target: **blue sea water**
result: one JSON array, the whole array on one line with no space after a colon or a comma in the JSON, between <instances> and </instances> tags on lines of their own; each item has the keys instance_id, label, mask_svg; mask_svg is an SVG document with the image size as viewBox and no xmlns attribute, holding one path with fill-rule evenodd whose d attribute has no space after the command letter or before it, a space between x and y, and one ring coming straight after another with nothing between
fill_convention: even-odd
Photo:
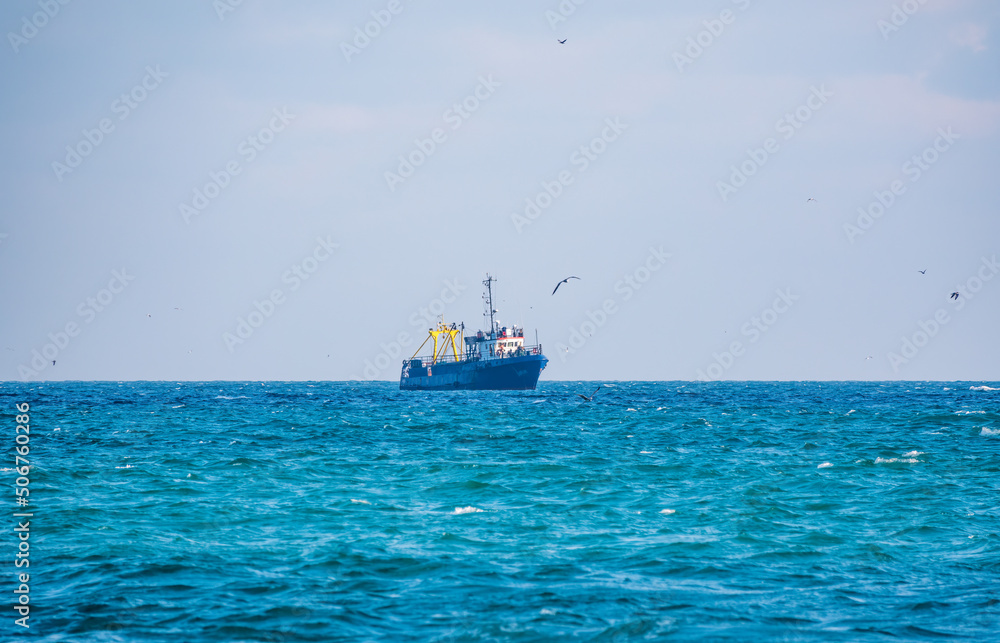
<instances>
[{"instance_id":1,"label":"blue sea water","mask_svg":"<svg viewBox=\"0 0 1000 643\"><path fill-rule=\"evenodd\" d=\"M536 392L402 392L389 383L80 383L0 383L6 441L4 545L0 631L4 640L75 641L532 641L733 640L829 641L1000 640L1000 383L719 383L541 382ZM30 511L30 631L15 625L15 517L15 511ZM30 503L14 505L14 404L30 403ZM579 398L602 384L592 403Z\"/></svg>"}]
</instances>

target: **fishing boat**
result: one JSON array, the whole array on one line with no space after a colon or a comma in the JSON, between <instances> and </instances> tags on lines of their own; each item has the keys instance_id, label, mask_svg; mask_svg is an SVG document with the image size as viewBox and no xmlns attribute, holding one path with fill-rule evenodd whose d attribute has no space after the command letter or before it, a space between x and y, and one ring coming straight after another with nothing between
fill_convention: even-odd
<instances>
[{"instance_id":1,"label":"fishing boat","mask_svg":"<svg viewBox=\"0 0 1000 643\"><path fill-rule=\"evenodd\" d=\"M429 335L411 358L403 362L400 379L400 390L534 390L541 372L548 362L537 339L534 345L524 344L524 329L516 325L502 326L495 316L493 285L496 279L487 274L484 284L484 322L488 321L488 329L466 336L464 324L439 322L436 328L429 329ZM430 355L417 356L429 342L432 342Z\"/></svg>"}]
</instances>

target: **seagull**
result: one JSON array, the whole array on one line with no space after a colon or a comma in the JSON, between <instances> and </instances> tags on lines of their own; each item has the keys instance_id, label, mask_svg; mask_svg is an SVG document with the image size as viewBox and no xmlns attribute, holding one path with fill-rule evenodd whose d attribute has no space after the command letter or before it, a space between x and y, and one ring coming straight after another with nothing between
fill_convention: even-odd
<instances>
[{"instance_id":1,"label":"seagull","mask_svg":"<svg viewBox=\"0 0 1000 643\"><path fill-rule=\"evenodd\" d=\"M590 402L593 401L593 398L600 389L601 387L599 386L590 397L578 393L577 395L582 398L586 401Z\"/></svg>"},{"instance_id":2,"label":"seagull","mask_svg":"<svg viewBox=\"0 0 1000 643\"><path fill-rule=\"evenodd\" d=\"M874 358L870 355L866 357L866 361Z\"/></svg>"},{"instance_id":3,"label":"seagull","mask_svg":"<svg viewBox=\"0 0 1000 643\"><path fill-rule=\"evenodd\" d=\"M818 201L814 198L808 198L807 201L807 203L811 201Z\"/></svg>"},{"instance_id":4,"label":"seagull","mask_svg":"<svg viewBox=\"0 0 1000 643\"><path fill-rule=\"evenodd\" d=\"M565 44L567 40L565 39L559 40L557 39L560 44Z\"/></svg>"},{"instance_id":5,"label":"seagull","mask_svg":"<svg viewBox=\"0 0 1000 643\"><path fill-rule=\"evenodd\" d=\"M917 271L921 274L926 274L926 269L924 270L919 270Z\"/></svg>"},{"instance_id":6,"label":"seagull","mask_svg":"<svg viewBox=\"0 0 1000 643\"><path fill-rule=\"evenodd\" d=\"M151 314L147 314L147 317L150 318L151 318Z\"/></svg>"},{"instance_id":7,"label":"seagull","mask_svg":"<svg viewBox=\"0 0 1000 643\"><path fill-rule=\"evenodd\" d=\"M52 360L52 365L54 366L56 364L56 360Z\"/></svg>"},{"instance_id":8,"label":"seagull","mask_svg":"<svg viewBox=\"0 0 1000 643\"><path fill-rule=\"evenodd\" d=\"M570 276L557 283L557 284L555 288L552 293L553 296L558 289L563 283L567 283L569 279L577 279L579 280L581 278L574 276Z\"/></svg>"},{"instance_id":9,"label":"seagull","mask_svg":"<svg viewBox=\"0 0 1000 643\"><path fill-rule=\"evenodd\" d=\"M955 299L956 300L959 298L960 294L960 293L956 291L957 292L953 292L950 296L951 299Z\"/></svg>"}]
</instances>

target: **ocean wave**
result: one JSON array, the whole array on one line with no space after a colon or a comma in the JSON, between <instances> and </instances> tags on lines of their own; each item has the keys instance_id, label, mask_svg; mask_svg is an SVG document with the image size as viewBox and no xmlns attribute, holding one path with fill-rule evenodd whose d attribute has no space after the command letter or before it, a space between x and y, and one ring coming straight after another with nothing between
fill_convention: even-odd
<instances>
[{"instance_id":1,"label":"ocean wave","mask_svg":"<svg viewBox=\"0 0 1000 643\"><path fill-rule=\"evenodd\" d=\"M65 619L47 619L48 641L99 639L154 643L186 630L185 640L395 640L405 631L422 640L558 640L572 636L613 639L720 639L738 630L738 638L831 638L827 615L851 611L848 638L896 635L897 639L930 638L907 624L944 630L959 640L995 640L981 614L1000 603L970 589L996 583L996 554L988 535L1000 532L1000 519L982 488L998 470L992 457L1000 443L1000 416L994 396L964 395L974 381L955 385L956 396L942 396L940 383L927 383L920 392L910 383L693 383L686 397L674 392L681 384L619 383L614 404L593 404L581 417L569 395L585 385L541 381L537 396L490 392L401 393L395 382L371 383L363 391L337 383L188 383L135 383L150 393L133 406L106 402L129 391L112 383L1 383L0 395L39 404L39 441L39 471L29 478L46 502L46 527L62 535L43 565ZM332 620L317 619L301 596L322 596L333 587L344 610ZM896 603L903 625L886 606L884 588L913 586L921 591ZM41 420L43 403L51 420L66 422L59 437ZM13 454L1 466L9 483L15 480ZM139 612L117 608L147 597ZM954 415L979 404L985 415ZM234 613L254 631L234 629Z\"/></svg>"},{"instance_id":2,"label":"ocean wave","mask_svg":"<svg viewBox=\"0 0 1000 643\"><path fill-rule=\"evenodd\" d=\"M985 385L983 386L974 386L970 387L970 390L977 391L1000 391L1000 388L993 388Z\"/></svg>"}]
</instances>

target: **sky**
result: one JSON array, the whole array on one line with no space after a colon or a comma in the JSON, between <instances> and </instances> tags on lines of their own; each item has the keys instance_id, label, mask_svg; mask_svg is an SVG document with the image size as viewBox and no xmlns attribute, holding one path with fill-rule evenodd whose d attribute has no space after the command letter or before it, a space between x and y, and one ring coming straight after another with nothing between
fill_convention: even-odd
<instances>
[{"instance_id":1,"label":"sky","mask_svg":"<svg viewBox=\"0 0 1000 643\"><path fill-rule=\"evenodd\" d=\"M0 380L398 380L400 361L418 350L435 318L482 328L482 280L493 275L500 323L522 325L550 359L542 380L1000 380L1000 180L1000 40L1000 5L986 0L846 0L835 3L780 3L757 0L672 1L543 0L475 3L192 0L158 3L19 0L0 4L0 132L3 142L0 219Z\"/></svg>"}]
</instances>

